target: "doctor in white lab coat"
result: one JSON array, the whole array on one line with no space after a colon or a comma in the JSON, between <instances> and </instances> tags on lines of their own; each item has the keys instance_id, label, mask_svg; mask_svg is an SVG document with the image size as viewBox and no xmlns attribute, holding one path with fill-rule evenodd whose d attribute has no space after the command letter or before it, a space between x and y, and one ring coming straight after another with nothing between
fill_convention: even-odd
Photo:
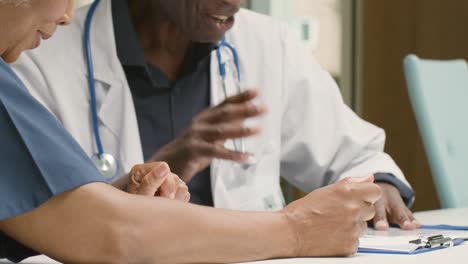
<instances>
[{"instance_id":1,"label":"doctor in white lab coat","mask_svg":"<svg viewBox=\"0 0 468 264\"><path fill-rule=\"evenodd\" d=\"M253 119L246 119L245 125L262 128L260 133L252 133L255 129L247 131L253 135L245 138L245 149L254 155L257 162L253 165L244 167L226 157L217 157L213 151L199 157L185 157L187 161L181 165L170 161L178 152L176 144L167 160L173 171L178 172L177 166L196 167L195 171L182 173L181 178L188 180L198 171L209 165L211 169L211 188L215 207L246 210L279 210L285 205L280 186L280 177L307 192L335 182L343 177L356 177L375 174L383 190L383 197L376 205L375 223L384 229L389 221L409 229L417 227L417 222L405 205L411 203L414 197L410 187L403 174L390 156L383 152L385 137L383 130L361 119L346 106L342 99L338 88L331 76L317 64L307 49L287 30L286 26L266 16L241 9L235 15L235 25L231 17L226 22L222 16L210 18L218 20L219 32L211 42L219 41L225 34L227 42L235 47L239 56L242 89L255 87L260 95L254 100L258 105L265 104L268 109L266 114L259 108ZM75 21L69 28L59 29L55 37L40 49L24 55L14 67L36 98L48 108L65 126L90 156L97 152L91 117L89 89L83 49L84 23L89 7L77 10ZM111 5L115 1L104 0L99 3L91 25L91 44L94 64L99 128L105 151L115 156L118 161L121 175L127 174L133 165L144 162L138 124L131 92L124 71L117 55ZM160 3L164 10L196 10L197 6L207 6L209 10L238 10L241 1L227 0L198 0L186 1L160 0L153 3ZM210 100L213 108L226 99L221 86L217 57L213 51L211 62ZM222 60L232 66L233 55L222 48ZM233 74L228 73L229 93L235 94ZM225 148L232 148L232 140L225 140ZM204 166L196 162L205 158L210 161ZM242 157L233 155L234 161ZM148 1L133 1L143 3Z\"/></svg>"}]
</instances>

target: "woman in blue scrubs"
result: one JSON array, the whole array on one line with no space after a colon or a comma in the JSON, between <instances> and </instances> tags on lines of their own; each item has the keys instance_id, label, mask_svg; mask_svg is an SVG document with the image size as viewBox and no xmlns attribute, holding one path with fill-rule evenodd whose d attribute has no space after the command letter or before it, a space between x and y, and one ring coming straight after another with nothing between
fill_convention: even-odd
<instances>
[{"instance_id":1,"label":"woman in blue scrubs","mask_svg":"<svg viewBox=\"0 0 468 264\"><path fill-rule=\"evenodd\" d=\"M35 100L29 93L7 63L15 62L23 50L37 47L41 40L51 37L57 25L67 25L72 15L73 2L66 0L31 1L27 0L0 0L0 15L1 19L0 38L0 150L0 220L11 218L32 210L53 197L77 187L94 182L104 182L104 178L97 172L93 164L75 141L46 109ZM128 188L131 193L155 194L154 188L161 187L159 191L167 197L173 196L179 200L187 201L189 197L187 187L179 182L171 182L179 178L172 174L165 178L165 183L155 181L150 185L142 186L135 176L128 186L122 180L117 183ZM0 232L0 258L7 257L13 260L20 260L35 253L31 250L25 247ZM159 175L169 172L167 166L151 165L160 170ZM148 165L136 166L134 170L139 172L149 170ZM140 178L142 174L135 174ZM63 12L67 7L67 13Z\"/></svg>"},{"instance_id":2,"label":"woman in blue scrubs","mask_svg":"<svg viewBox=\"0 0 468 264\"><path fill-rule=\"evenodd\" d=\"M280 257L350 255L356 251L358 237L366 227L366 222L374 216L374 204L380 197L380 190L371 177L359 179L348 179L316 191L297 201L278 212L239 212L196 206L187 203L186 186L180 186L177 179L163 163L136 166L130 173L129 178L119 182L118 187L125 187L130 193L124 192L105 182L92 162L73 139L47 110L34 100L7 64L15 61L22 51L39 46L40 40L51 37L57 25L68 24L73 6L73 0L0 0L0 258L6 258L17 262L38 252L66 263L216 263L239 262ZM330 223L342 219L349 219L336 230L336 226ZM154 196L158 190L166 194L169 199Z\"/></svg>"},{"instance_id":3,"label":"woman in blue scrubs","mask_svg":"<svg viewBox=\"0 0 468 264\"><path fill-rule=\"evenodd\" d=\"M1 29L0 34L0 141L0 166L1 170L0 185L0 220L10 218L31 210L43 203L53 196L90 182L98 182L103 180L97 173L78 145L73 140L44 108L34 100L7 64L15 61L23 50L38 46L41 38L46 38L53 34L56 24L68 24L69 16L63 12L67 4L67 0L55 5L37 0L34 4L41 4L33 9L27 1L10 1L2 0L0 4ZM32 251L10 239L0 232L0 257L8 257L13 260L19 260L33 253ZM18 17L9 20L5 19L11 17L13 8L23 9L31 19L27 21ZM36 10L42 10L43 12L32 13ZM41 26L32 27L36 23ZM44 12L47 7L48 12Z\"/></svg>"}]
</instances>

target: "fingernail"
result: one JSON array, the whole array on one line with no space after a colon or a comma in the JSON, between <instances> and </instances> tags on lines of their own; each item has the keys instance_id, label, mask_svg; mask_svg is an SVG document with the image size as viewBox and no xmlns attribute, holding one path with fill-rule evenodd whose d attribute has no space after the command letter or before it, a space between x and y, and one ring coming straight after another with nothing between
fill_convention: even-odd
<instances>
[{"instance_id":1,"label":"fingernail","mask_svg":"<svg viewBox=\"0 0 468 264\"><path fill-rule=\"evenodd\" d=\"M238 161L242 162L246 162L249 158L250 154L248 153L240 153L239 158L240 160Z\"/></svg>"},{"instance_id":2,"label":"fingernail","mask_svg":"<svg viewBox=\"0 0 468 264\"><path fill-rule=\"evenodd\" d=\"M247 153L243 153L241 157L241 163L246 164L255 164L256 162L255 158L253 154L249 152L245 152Z\"/></svg>"},{"instance_id":3,"label":"fingernail","mask_svg":"<svg viewBox=\"0 0 468 264\"><path fill-rule=\"evenodd\" d=\"M257 111L258 113L262 113L266 112L268 108L266 107L268 106L261 104L263 105L256 105Z\"/></svg>"},{"instance_id":4,"label":"fingernail","mask_svg":"<svg viewBox=\"0 0 468 264\"><path fill-rule=\"evenodd\" d=\"M252 88L252 89L247 90L247 92L257 94L259 94L260 91L256 88Z\"/></svg>"},{"instance_id":5,"label":"fingernail","mask_svg":"<svg viewBox=\"0 0 468 264\"><path fill-rule=\"evenodd\" d=\"M380 220L375 223L375 228L379 230L385 230L389 228L389 227L387 222L383 220Z\"/></svg>"},{"instance_id":6,"label":"fingernail","mask_svg":"<svg viewBox=\"0 0 468 264\"><path fill-rule=\"evenodd\" d=\"M162 166L158 166L155 170L155 173L157 177L161 178L166 177L169 173L170 172L166 167L167 166Z\"/></svg>"},{"instance_id":7,"label":"fingernail","mask_svg":"<svg viewBox=\"0 0 468 264\"><path fill-rule=\"evenodd\" d=\"M413 220L412 223L417 226L419 227L421 224L418 220Z\"/></svg>"},{"instance_id":8,"label":"fingernail","mask_svg":"<svg viewBox=\"0 0 468 264\"><path fill-rule=\"evenodd\" d=\"M403 226L406 227L411 227L412 225L412 224L409 220L405 220L407 221L404 221Z\"/></svg>"}]
</instances>

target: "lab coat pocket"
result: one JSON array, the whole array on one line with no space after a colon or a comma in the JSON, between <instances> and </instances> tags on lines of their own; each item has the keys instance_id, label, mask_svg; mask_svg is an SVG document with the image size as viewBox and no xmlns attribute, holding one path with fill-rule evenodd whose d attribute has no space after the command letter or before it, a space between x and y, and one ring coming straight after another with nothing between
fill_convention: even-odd
<instances>
[{"instance_id":1,"label":"lab coat pocket","mask_svg":"<svg viewBox=\"0 0 468 264\"><path fill-rule=\"evenodd\" d=\"M245 186L252 185L257 178L266 175L273 176L279 172L279 165L277 169L275 164L279 163L279 150L275 150L272 144L267 144L262 148L251 148L248 143L246 152L250 152L252 155L249 163L243 164L231 161L223 160L218 161L218 169L220 170L218 175L222 175L224 182L229 190ZM261 150L254 151L254 149L259 149ZM229 148L235 149L229 146L227 147Z\"/></svg>"},{"instance_id":2,"label":"lab coat pocket","mask_svg":"<svg viewBox=\"0 0 468 264\"><path fill-rule=\"evenodd\" d=\"M212 183L215 202L216 207L243 210L268 210L272 208L281 208L282 204L282 195L279 189L279 149L275 149L269 143L264 148L259 151L255 152L255 156L256 162L249 165L239 164L231 161L217 160L213 163L212 169L213 179Z\"/></svg>"}]
</instances>

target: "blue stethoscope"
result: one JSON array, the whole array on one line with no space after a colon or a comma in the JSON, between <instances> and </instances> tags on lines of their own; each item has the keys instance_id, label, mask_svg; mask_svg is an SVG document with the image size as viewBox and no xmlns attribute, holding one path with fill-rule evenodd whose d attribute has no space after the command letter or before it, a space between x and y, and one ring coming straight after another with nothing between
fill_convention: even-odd
<instances>
[{"instance_id":1,"label":"blue stethoscope","mask_svg":"<svg viewBox=\"0 0 468 264\"><path fill-rule=\"evenodd\" d=\"M104 152L99 130L96 97L94 71L91 48L91 39L90 35L91 27L91 23L96 10L101 0L95 0L90 7L86 17L84 28L84 52L88 76L88 84L89 88L93 130L97 152L92 157L93 162L102 175L104 177L110 179L118 175L118 163L114 156ZM235 79L236 92L241 94L240 79L240 69L238 55L236 49L223 38L219 43L219 46L216 52L218 62L219 72L222 84L223 92L226 99L228 96L226 63L222 61L221 52L221 48L226 48L232 53L235 70ZM241 137L240 139L233 140L235 150L241 152L246 153L244 141ZM251 154L249 160L242 165L245 169L256 163L256 159Z\"/></svg>"}]
</instances>

